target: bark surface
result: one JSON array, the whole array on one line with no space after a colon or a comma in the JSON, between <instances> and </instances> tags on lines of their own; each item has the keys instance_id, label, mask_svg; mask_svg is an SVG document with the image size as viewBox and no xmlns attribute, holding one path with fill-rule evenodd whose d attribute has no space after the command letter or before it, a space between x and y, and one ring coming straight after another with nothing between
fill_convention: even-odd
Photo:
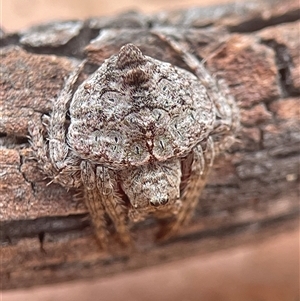
<instances>
[{"instance_id":1,"label":"bark surface","mask_svg":"<svg viewBox=\"0 0 300 301\"><path fill-rule=\"evenodd\" d=\"M95 18L83 21L56 22L30 28L19 33L9 34L1 33L0 102L0 200L1 282L3 290L82 278L102 276L231 247L263 239L268 236L297 227L299 210L300 88L299 1L265 1L186 10L159 13L154 15L144 15L137 13L128 13L110 18ZM204 192L201 196L193 221L178 237L164 244L151 244L158 225L150 219L133 227L133 234L136 239L137 250L130 254L112 240L115 250L112 254L102 252L95 241L86 208L76 196L76 191L68 191L56 184L51 184L39 170L28 141L28 121L38 119L51 112L52 102L60 92L67 76L79 61L87 56L89 64L85 71L86 75L94 71L96 67L126 43L135 43L147 55L187 68L169 46L158 39L153 30L165 33L184 44L187 48L201 59L205 59L207 68L216 76L226 80L240 107L242 125L239 134L239 140L230 151L218 159Z\"/></svg>"}]
</instances>

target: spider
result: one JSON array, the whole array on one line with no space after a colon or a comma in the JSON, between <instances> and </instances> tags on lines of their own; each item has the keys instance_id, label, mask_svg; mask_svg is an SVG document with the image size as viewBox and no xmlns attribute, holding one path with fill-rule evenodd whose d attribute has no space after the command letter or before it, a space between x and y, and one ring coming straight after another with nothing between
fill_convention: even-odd
<instances>
[{"instance_id":1,"label":"spider","mask_svg":"<svg viewBox=\"0 0 300 301\"><path fill-rule=\"evenodd\" d=\"M132 245L130 230L131 224L142 220L151 215L159 219L167 219L157 236L160 240L174 237L190 219L197 203L216 155L230 147L235 140L235 134L239 125L239 113L234 99L228 92L228 88L224 83L213 78L198 59L187 51L177 42L169 37L158 34L159 38L168 43L182 58L191 72L144 55L138 47L132 44L125 44L117 54L109 58L72 93L85 62L81 63L69 76L58 98L54 103L51 115L46 125L41 123L29 123L29 131L33 150L43 172L53 181L67 188L75 188L83 192L83 198L91 217L97 239L104 250L109 244L109 235L106 224L106 213L112 221L121 242L125 245ZM69 112L70 122L66 128L67 112ZM47 141L43 135L44 126L46 126Z\"/></svg>"}]
</instances>

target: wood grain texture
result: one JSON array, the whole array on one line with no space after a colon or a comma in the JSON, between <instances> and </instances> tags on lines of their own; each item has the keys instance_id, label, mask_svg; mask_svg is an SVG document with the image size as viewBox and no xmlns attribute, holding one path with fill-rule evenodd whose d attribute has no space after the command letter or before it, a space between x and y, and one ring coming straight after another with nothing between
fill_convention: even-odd
<instances>
[{"instance_id":1,"label":"wood grain texture","mask_svg":"<svg viewBox=\"0 0 300 301\"><path fill-rule=\"evenodd\" d=\"M240 4L234 10L232 5L220 6L217 18L215 8L167 12L147 16L137 13L129 13L110 18L97 18L75 22L52 23L10 35L3 34L1 42L0 95L0 159L1 281L3 290L74 279L108 275L126 270L148 266L197 254L205 253L261 239L270 235L296 227L299 209L299 187L300 111L299 9L297 1L270 1L263 4ZM96 244L86 209L74 191L67 191L58 185L50 183L38 169L27 139L27 125L29 120L36 120L51 111L51 104L61 90L65 79L78 61L87 56L89 64L85 71L86 75L92 72L104 59L117 52L122 45L129 42L137 44L144 53L186 68L179 57L153 34L153 30L164 32L181 42L200 58L205 59L207 68L216 76L226 80L240 107L242 125L239 134L239 140L230 151L219 158L201 198L191 225L184 230L181 236L167 243L158 245L151 243L157 229L156 222L150 219L133 227L133 234L137 242L137 250L131 254L124 252L114 240L115 254L102 253ZM268 17L262 14L268 10Z\"/></svg>"}]
</instances>

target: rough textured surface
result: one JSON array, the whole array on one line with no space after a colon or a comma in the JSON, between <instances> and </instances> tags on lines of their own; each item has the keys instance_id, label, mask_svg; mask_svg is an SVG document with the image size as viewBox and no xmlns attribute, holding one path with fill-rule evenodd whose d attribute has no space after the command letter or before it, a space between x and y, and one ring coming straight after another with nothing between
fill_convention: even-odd
<instances>
[{"instance_id":1,"label":"rough textured surface","mask_svg":"<svg viewBox=\"0 0 300 301\"><path fill-rule=\"evenodd\" d=\"M200 10L206 17L208 28L201 28L192 22L190 11L164 13L164 23L159 16L135 16L135 20L152 20L148 22L140 21L142 29L132 30L123 26L115 26L122 18L111 19L108 28L102 29L100 20L91 27L91 19L85 22L79 34L61 46L47 45L35 47L21 44L22 32L10 36L3 34L1 58L1 99L1 152L0 205L2 254L1 281L4 289L109 274L228 247L256 239L258 232L268 235L290 228L285 226L297 224L287 222L297 218L299 201L299 86L299 60L297 54L299 47L299 10L297 1L280 1L255 10L245 7L243 19L235 10L231 10L230 26L226 25L224 14L215 17L216 9ZM38 169L27 140L27 123L50 111L52 99L56 98L63 85L64 80L74 67L73 61L86 55L91 63L89 73L94 69L92 64L100 63L126 43L132 42L140 46L145 53L187 69L187 65L167 45L157 40L145 24L150 24L163 32L167 32L201 58L205 58L207 66L213 74L226 80L241 109L242 127L239 136L240 142L230 152L219 159L203 193L192 224L177 239L167 244L154 246L147 244L157 227L154 221L149 220L136 226L134 231L140 250L129 257L116 245L115 256L100 252L94 239L84 205L80 203L72 191L68 192L58 185L49 185ZM223 38L219 43L215 36L218 32ZM204 20L203 17L193 15L193 20ZM269 17L263 19L261 12L267 12ZM164 28L171 24L179 28ZM221 12L229 8L219 7Z\"/></svg>"}]
</instances>

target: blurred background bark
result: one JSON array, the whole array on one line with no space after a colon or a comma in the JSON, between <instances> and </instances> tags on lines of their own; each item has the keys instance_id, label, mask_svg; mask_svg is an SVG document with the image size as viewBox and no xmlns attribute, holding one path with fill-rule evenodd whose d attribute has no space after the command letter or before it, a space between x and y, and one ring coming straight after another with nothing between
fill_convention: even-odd
<instances>
[{"instance_id":1,"label":"blurred background bark","mask_svg":"<svg viewBox=\"0 0 300 301\"><path fill-rule=\"evenodd\" d=\"M87 0L83 1L77 0L1 0L2 4L1 10L2 8L1 23L5 30L10 31L17 31L31 25L40 23L48 20L65 19L79 19L97 16L111 15L123 12L127 10L136 10L147 13L159 11L165 9L170 10L202 5L210 5L224 3L233 2L229 0L147 0L141 0L137 1L133 0ZM241 2L244 0L237 0L235 2Z\"/></svg>"}]
</instances>

